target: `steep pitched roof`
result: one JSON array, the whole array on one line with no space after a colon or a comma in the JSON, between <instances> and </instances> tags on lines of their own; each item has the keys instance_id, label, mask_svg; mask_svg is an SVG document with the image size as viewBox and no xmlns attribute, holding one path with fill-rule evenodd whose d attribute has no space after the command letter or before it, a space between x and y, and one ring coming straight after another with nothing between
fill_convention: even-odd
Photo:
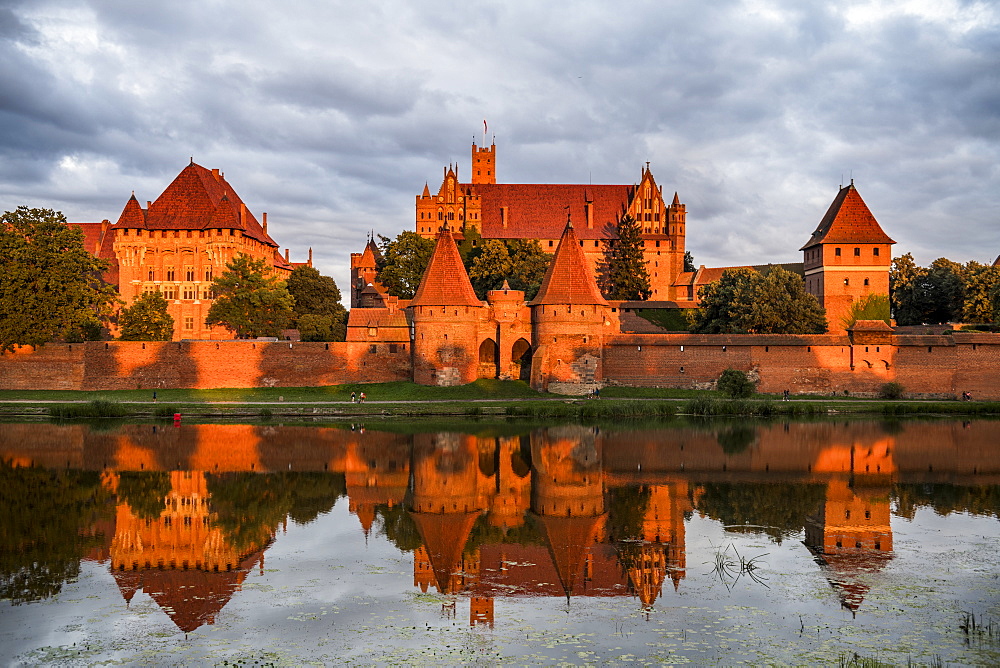
<instances>
[{"instance_id":1,"label":"steep pitched roof","mask_svg":"<svg viewBox=\"0 0 1000 668\"><path fill-rule=\"evenodd\" d=\"M357 265L361 267L372 268L377 267L377 263L381 258L381 253L373 239L370 239L366 245L362 255L361 262Z\"/></svg>"},{"instance_id":2,"label":"steep pitched roof","mask_svg":"<svg viewBox=\"0 0 1000 668\"><path fill-rule=\"evenodd\" d=\"M461 188L481 197L481 234L486 238L520 238L541 239L558 237L565 225L567 206L571 215L577 220L588 220L585 206L589 203L593 210L593 228L581 227L577 238L588 239L616 238L615 227L619 219L625 212L632 198L634 187L629 185L545 184L502 184L461 184Z\"/></svg>"},{"instance_id":3,"label":"steep pitched roof","mask_svg":"<svg viewBox=\"0 0 1000 668\"><path fill-rule=\"evenodd\" d=\"M116 226L123 228L165 229L169 230L242 229L245 235L275 248L279 245L269 236L235 191L218 170L209 170L193 162L186 166L144 213L133 195L127 204Z\"/></svg>"},{"instance_id":4,"label":"steep pitched roof","mask_svg":"<svg viewBox=\"0 0 1000 668\"><path fill-rule=\"evenodd\" d=\"M452 574L460 570L464 548L480 512L450 513L445 514L410 512L410 514L416 526L428 555L439 592L445 594L454 593Z\"/></svg>"},{"instance_id":5,"label":"steep pitched roof","mask_svg":"<svg viewBox=\"0 0 1000 668\"><path fill-rule=\"evenodd\" d=\"M841 188L824 217L808 241L800 250L804 250L813 246L826 243L860 243L891 244L895 243L881 228L856 189L853 182L849 186Z\"/></svg>"},{"instance_id":6,"label":"steep pitched roof","mask_svg":"<svg viewBox=\"0 0 1000 668\"><path fill-rule=\"evenodd\" d=\"M450 230L446 229L438 234L436 245L424 274L410 305L415 306L459 305L481 307L482 303L475 294Z\"/></svg>"},{"instance_id":7,"label":"steep pitched roof","mask_svg":"<svg viewBox=\"0 0 1000 668\"><path fill-rule=\"evenodd\" d=\"M567 223L555 253L544 276L540 290L530 305L601 305L608 306L608 302L602 296L587 262L571 223Z\"/></svg>"}]
</instances>

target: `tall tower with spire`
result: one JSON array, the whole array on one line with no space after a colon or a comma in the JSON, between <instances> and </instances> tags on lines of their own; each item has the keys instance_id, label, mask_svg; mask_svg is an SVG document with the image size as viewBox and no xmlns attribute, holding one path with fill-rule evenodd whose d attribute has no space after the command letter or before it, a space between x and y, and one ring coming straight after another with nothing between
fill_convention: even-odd
<instances>
[{"instance_id":1,"label":"tall tower with spire","mask_svg":"<svg viewBox=\"0 0 1000 668\"><path fill-rule=\"evenodd\" d=\"M602 352L608 302L603 298L587 263L574 230L572 220L568 220L562 236L535 299L531 302L533 331L536 348L533 363L532 386L541 390L549 389L553 383L557 383L560 391L583 394L599 386L603 378L602 363Z\"/></svg>"},{"instance_id":2,"label":"tall tower with spire","mask_svg":"<svg viewBox=\"0 0 1000 668\"><path fill-rule=\"evenodd\" d=\"M422 279L410 304L413 326L412 360L414 382L425 385L460 385L475 381L479 374L479 323L487 309L475 294L450 230L446 226L438 233L436 245Z\"/></svg>"}]
</instances>

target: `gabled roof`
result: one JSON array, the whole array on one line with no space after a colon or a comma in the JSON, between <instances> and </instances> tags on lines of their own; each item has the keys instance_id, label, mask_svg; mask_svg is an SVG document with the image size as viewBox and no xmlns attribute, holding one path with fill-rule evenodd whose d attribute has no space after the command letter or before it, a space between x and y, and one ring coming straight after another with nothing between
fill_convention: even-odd
<instances>
[{"instance_id":1,"label":"gabled roof","mask_svg":"<svg viewBox=\"0 0 1000 668\"><path fill-rule=\"evenodd\" d=\"M856 189L852 181L849 186L841 188L827 212L809 240L800 250L804 250L818 244L841 243L891 244L895 243L881 228Z\"/></svg>"},{"instance_id":2,"label":"gabled roof","mask_svg":"<svg viewBox=\"0 0 1000 668\"><path fill-rule=\"evenodd\" d=\"M377 262L381 259L381 253L373 239L370 238L362 254L361 262L356 266L369 268L373 268L377 266Z\"/></svg>"},{"instance_id":3,"label":"gabled roof","mask_svg":"<svg viewBox=\"0 0 1000 668\"><path fill-rule=\"evenodd\" d=\"M567 223L557 248L544 277L538 293L530 305L599 305L608 306L608 302L602 296L587 262L571 223Z\"/></svg>"},{"instance_id":4,"label":"gabled roof","mask_svg":"<svg viewBox=\"0 0 1000 668\"><path fill-rule=\"evenodd\" d=\"M414 512L409 512L416 526L428 556L439 592L443 594L454 593L452 575L460 570L464 549L472 529L480 513L476 512L450 513L443 514Z\"/></svg>"},{"instance_id":5,"label":"gabled roof","mask_svg":"<svg viewBox=\"0 0 1000 668\"><path fill-rule=\"evenodd\" d=\"M460 184L463 191L471 190L473 194L481 197L481 233L484 238L508 238L553 239L559 237L565 224L568 209L573 218L579 221L587 221L586 204L593 208L593 229L582 225L577 238L588 239L616 238L615 228L621 216L625 213L634 193L633 185L544 184ZM501 208L504 212L506 226L501 218Z\"/></svg>"},{"instance_id":6,"label":"gabled roof","mask_svg":"<svg viewBox=\"0 0 1000 668\"><path fill-rule=\"evenodd\" d=\"M475 294L450 230L444 229L438 235L436 245L421 281L409 306L448 306L457 305L481 307L482 303Z\"/></svg>"},{"instance_id":7,"label":"gabled roof","mask_svg":"<svg viewBox=\"0 0 1000 668\"><path fill-rule=\"evenodd\" d=\"M146 211L142 210L133 193L115 227L122 228L161 229L170 230L233 229L241 229L246 236L276 248L278 244L272 240L235 191L218 170L209 170L193 162L187 165Z\"/></svg>"}]
</instances>

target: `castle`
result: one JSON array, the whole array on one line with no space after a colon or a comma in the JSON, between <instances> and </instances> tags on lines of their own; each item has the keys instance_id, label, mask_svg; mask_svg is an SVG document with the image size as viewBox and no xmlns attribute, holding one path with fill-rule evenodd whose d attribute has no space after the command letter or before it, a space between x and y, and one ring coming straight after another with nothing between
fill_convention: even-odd
<instances>
[{"instance_id":1,"label":"castle","mask_svg":"<svg viewBox=\"0 0 1000 668\"><path fill-rule=\"evenodd\" d=\"M348 341L399 346L411 342L414 381L423 384L465 384L480 378L524 379L536 388L578 393L604 384L608 340L623 334L650 332L630 314L641 307L697 307L697 288L719 278L726 267L683 272L686 209L676 193L668 206L647 164L638 186L496 184L496 146L485 149L472 145L473 182L461 184L453 165L447 168L437 195L432 197L427 186L416 200L416 233L437 238L434 252L412 301L388 296L376 281L377 247L370 241L363 254L352 254L352 305L348 325ZM831 333L845 333L841 322L853 302L870 294L888 294L888 274L892 244L852 183L838 192L825 216L802 249L805 288L826 308ZM538 294L528 303L523 292L505 287L488 293L484 302L475 295L455 242L473 229L485 239L534 238L553 255ZM642 242L655 296L648 302L610 302L603 297L596 281L598 265L621 217L631 215L642 224ZM583 224L572 223L574 210Z\"/></svg>"},{"instance_id":2,"label":"castle","mask_svg":"<svg viewBox=\"0 0 1000 668\"><path fill-rule=\"evenodd\" d=\"M417 196L417 233L436 237L434 253L412 300L387 295L377 283L378 248L370 241L363 253L352 255L351 308L345 342L309 343L205 340L229 335L200 328L211 296L204 293L210 274L241 250L272 261L276 272L289 272L293 266L252 216L219 173L191 163L157 201L143 209L131 198L115 227L103 222L85 231L90 249L116 260L112 270L126 300L149 288L169 291L180 343L115 341L23 348L2 357L1 389L104 389L308 386L360 382L414 381L422 384L457 385L483 378L522 379L538 390L580 395L609 384L708 389L728 367L752 373L761 392L876 394L886 382L898 382L913 396L952 398L967 390L982 398L1000 397L1000 341L996 335L970 332L903 334L881 321L858 321L845 332L842 319L852 303L870 294L887 294L892 241L883 231L852 183L840 189L801 251L803 283L827 310L830 333L814 335L703 335L666 331L635 314L638 309L696 306L697 288L720 277L725 267L680 272L687 214L678 197L667 208L647 167L639 186L607 186L619 200L603 199L603 186L504 186L492 182L461 185L453 167L446 170L439 196ZM539 291L531 301L506 285L478 299L458 254L456 241L473 222L485 239L506 229L528 236L534 219L549 221L534 232L553 256ZM677 299L640 302L606 301L597 286L594 264L603 239L610 238L619 215L640 213L644 231L648 208L650 232L643 232L647 261L652 258L657 286ZM495 150L472 147L478 180L496 181ZM558 213L559 234L550 228Z\"/></svg>"},{"instance_id":3,"label":"castle","mask_svg":"<svg viewBox=\"0 0 1000 668\"><path fill-rule=\"evenodd\" d=\"M287 248L283 257L278 251L278 245L268 233L267 212L260 223L218 169L206 169L192 160L155 201L148 201L144 209L132 193L117 222L70 224L82 230L87 249L111 265L104 280L117 286L121 298L127 306L144 293L159 291L168 302L168 312L174 319L174 339L229 339L232 333L222 327L209 327L204 323L214 298L210 287L214 278L226 271L226 264L241 253L257 260L265 260L275 273L284 278L299 264L312 264L311 251L308 263L290 263Z\"/></svg>"}]
</instances>

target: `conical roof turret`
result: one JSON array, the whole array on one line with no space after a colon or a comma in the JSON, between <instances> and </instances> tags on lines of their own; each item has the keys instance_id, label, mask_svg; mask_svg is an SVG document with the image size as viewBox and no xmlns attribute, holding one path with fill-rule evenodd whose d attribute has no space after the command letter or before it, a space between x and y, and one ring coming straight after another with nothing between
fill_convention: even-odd
<instances>
[{"instance_id":1,"label":"conical roof turret","mask_svg":"<svg viewBox=\"0 0 1000 668\"><path fill-rule=\"evenodd\" d=\"M571 221L567 221L562 237L546 272L540 290L530 305L599 305L608 306L608 302L603 298L597 285L595 278L574 231Z\"/></svg>"},{"instance_id":2,"label":"conical roof turret","mask_svg":"<svg viewBox=\"0 0 1000 668\"><path fill-rule=\"evenodd\" d=\"M125 206L121 215L116 225L121 228L145 228L145 215L133 191L133 193Z\"/></svg>"},{"instance_id":3,"label":"conical roof turret","mask_svg":"<svg viewBox=\"0 0 1000 668\"><path fill-rule=\"evenodd\" d=\"M437 242L427 267L410 305L415 306L467 306L482 307L482 302L475 294L451 232L446 228L437 235Z\"/></svg>"}]
</instances>

